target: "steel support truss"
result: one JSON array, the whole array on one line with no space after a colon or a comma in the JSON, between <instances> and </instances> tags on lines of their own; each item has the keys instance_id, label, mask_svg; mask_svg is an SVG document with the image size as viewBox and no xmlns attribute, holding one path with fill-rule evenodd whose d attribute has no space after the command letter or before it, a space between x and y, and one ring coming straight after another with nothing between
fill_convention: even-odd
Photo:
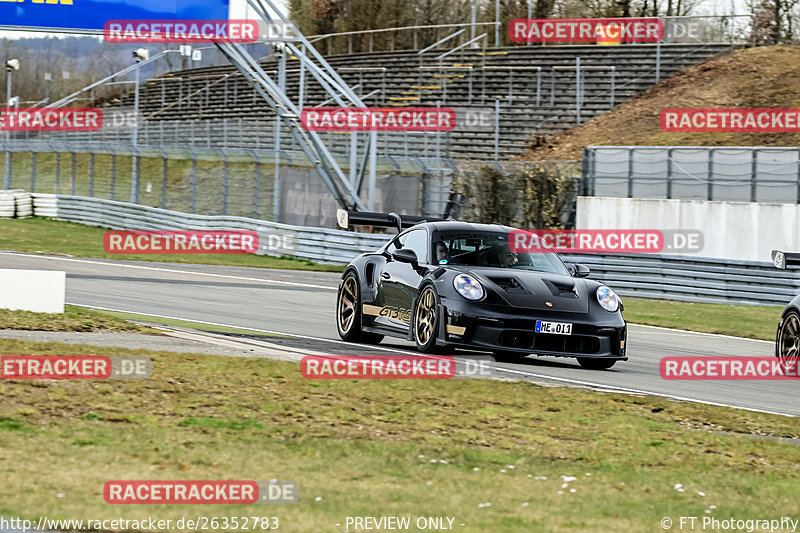
<instances>
[{"instance_id":1,"label":"steel support truss","mask_svg":"<svg viewBox=\"0 0 800 533\"><path fill-rule=\"evenodd\" d=\"M276 43L282 50L276 81L264 70L244 46L234 43L215 43L220 50L276 113L278 121L287 127L326 185L342 208L353 210L374 210L376 176L376 156L377 132L364 133L363 158L355 173L351 172L351 179L347 178L317 132L305 130L300 123L307 71L336 103L339 107L366 107L361 98L357 95L289 20L276 7L272 0L248 0L249 4L268 25L269 36L267 41ZM286 93L286 58L289 53L300 62L300 88L296 105ZM369 177L367 206L360 198L367 172ZM353 132L353 143L357 142L357 134Z\"/></svg>"}]
</instances>

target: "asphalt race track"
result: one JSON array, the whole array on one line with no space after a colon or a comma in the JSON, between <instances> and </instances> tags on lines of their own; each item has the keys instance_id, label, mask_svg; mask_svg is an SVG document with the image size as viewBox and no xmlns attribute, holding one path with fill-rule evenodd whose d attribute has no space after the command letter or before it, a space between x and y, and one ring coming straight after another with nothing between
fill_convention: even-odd
<instances>
[{"instance_id":1,"label":"asphalt race track","mask_svg":"<svg viewBox=\"0 0 800 533\"><path fill-rule=\"evenodd\" d=\"M389 338L377 346L352 345L339 341L334 322L334 304L339 275L334 273L283 271L250 268L84 259L0 252L0 268L63 270L67 272L67 302L71 304L218 324L286 334L280 342L327 354L383 354L416 353L411 343ZM628 346L629 361L618 363L613 369L605 371L582 370L573 359L553 358L527 358L516 364L498 363L496 377L587 387L604 390L650 394L796 416L800 415L800 382L795 380L779 381L666 381L659 376L658 361L665 356L731 355L736 356L772 356L773 342L744 339L635 325L629 325Z\"/></svg>"}]
</instances>

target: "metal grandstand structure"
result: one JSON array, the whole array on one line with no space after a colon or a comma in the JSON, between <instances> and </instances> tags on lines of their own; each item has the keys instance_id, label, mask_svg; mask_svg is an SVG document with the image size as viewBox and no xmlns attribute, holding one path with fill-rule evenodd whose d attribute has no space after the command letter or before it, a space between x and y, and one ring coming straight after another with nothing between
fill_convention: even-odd
<instances>
[{"instance_id":1,"label":"metal grandstand structure","mask_svg":"<svg viewBox=\"0 0 800 533\"><path fill-rule=\"evenodd\" d=\"M247 0L249 4L268 26L270 35L267 40L274 43L281 52L277 80L264 70L246 48L236 43L216 43L217 47L241 73L277 114L275 152L280 152L280 121L285 124L328 188L342 207L349 209L373 209L374 203L376 176L376 155L377 135L374 131L364 135L365 141L362 148L362 164L351 167L349 178L345 175L317 132L304 130L300 125L300 115L303 105L303 89L299 90L298 103L293 102L286 92L286 71L287 51L299 61L301 88L306 82L306 72L323 87L332 100L342 107L366 107L363 101L325 60L288 18L282 14L271 0ZM369 177L367 205L360 198L366 173ZM359 133L352 134L352 159L357 158ZM276 166L276 181L279 173Z\"/></svg>"}]
</instances>

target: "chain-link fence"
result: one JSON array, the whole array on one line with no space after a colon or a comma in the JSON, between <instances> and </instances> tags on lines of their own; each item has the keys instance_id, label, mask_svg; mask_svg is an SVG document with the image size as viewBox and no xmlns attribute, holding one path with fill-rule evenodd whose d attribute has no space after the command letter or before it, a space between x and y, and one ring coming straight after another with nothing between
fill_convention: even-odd
<instances>
[{"instance_id":1,"label":"chain-link fence","mask_svg":"<svg viewBox=\"0 0 800 533\"><path fill-rule=\"evenodd\" d=\"M800 149L775 147L683 147L675 146L639 147L608 146L585 148L583 161L584 195L637 198L653 198L786 203L800 203Z\"/></svg>"},{"instance_id":2,"label":"chain-link fence","mask_svg":"<svg viewBox=\"0 0 800 533\"><path fill-rule=\"evenodd\" d=\"M0 160L0 171L4 177L4 188L117 200L188 213L242 216L291 224L327 227L335 225L336 201L306 158L297 152L282 153L276 164L274 152L267 150L222 149L190 147L140 147L135 151L128 145L52 141L22 142L0 140L0 151L8 150L9 156ZM532 215L550 209L547 205L557 199L564 224L571 224L580 173L580 162L553 162L542 165L518 162L468 161L445 158L400 157L378 157L375 208L379 211L436 216L454 216L477 221L492 218L497 210L508 215L497 220L532 227L545 220ZM137 192L132 190L133 161L138 163L139 186ZM494 186L488 189L480 176L489 176ZM347 161L342 159L343 171L348 172Z\"/></svg>"}]
</instances>

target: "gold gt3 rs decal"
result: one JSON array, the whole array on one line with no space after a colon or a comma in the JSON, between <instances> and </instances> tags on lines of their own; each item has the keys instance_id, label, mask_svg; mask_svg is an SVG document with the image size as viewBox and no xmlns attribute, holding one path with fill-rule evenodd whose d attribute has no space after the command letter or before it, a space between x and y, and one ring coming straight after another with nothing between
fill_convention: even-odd
<instances>
[{"instance_id":1,"label":"gold gt3 rs decal","mask_svg":"<svg viewBox=\"0 0 800 533\"><path fill-rule=\"evenodd\" d=\"M388 318L404 322L405 323L410 323L410 310L401 308L394 306L383 306L383 307L367 304L362 304L362 313L366 315L387 317ZM451 325L447 325L446 328L447 333L462 335L467 331L465 327Z\"/></svg>"},{"instance_id":2,"label":"gold gt3 rs decal","mask_svg":"<svg viewBox=\"0 0 800 533\"><path fill-rule=\"evenodd\" d=\"M373 305L365 304L362 307L362 313L366 315L386 317L406 323L410 323L410 310L401 308L394 306L385 306L381 307Z\"/></svg>"}]
</instances>

